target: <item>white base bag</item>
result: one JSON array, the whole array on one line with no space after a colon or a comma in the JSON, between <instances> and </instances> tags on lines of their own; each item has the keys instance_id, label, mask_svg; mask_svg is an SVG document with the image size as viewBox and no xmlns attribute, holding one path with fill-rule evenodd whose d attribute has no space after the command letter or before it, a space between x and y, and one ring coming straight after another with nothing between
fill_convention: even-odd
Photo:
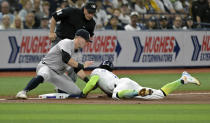
<instances>
[{"instance_id":1,"label":"white base bag","mask_svg":"<svg viewBox=\"0 0 210 123\"><path fill-rule=\"evenodd\" d=\"M63 93L48 93L50 94L45 94L39 95L39 98L42 99L65 99L69 97L69 94Z\"/></svg>"}]
</instances>

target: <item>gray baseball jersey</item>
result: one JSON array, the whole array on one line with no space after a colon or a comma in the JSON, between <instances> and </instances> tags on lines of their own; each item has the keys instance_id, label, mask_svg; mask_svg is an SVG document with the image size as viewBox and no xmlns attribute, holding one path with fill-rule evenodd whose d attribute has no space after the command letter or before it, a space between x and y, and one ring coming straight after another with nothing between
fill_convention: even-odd
<instances>
[{"instance_id":1,"label":"gray baseball jersey","mask_svg":"<svg viewBox=\"0 0 210 123\"><path fill-rule=\"evenodd\" d=\"M63 50L68 53L72 56L74 56L74 40L66 39L62 40L58 43L58 44L51 48L49 52L47 54L43 59L42 61L51 69L57 73L59 74L63 74L66 70L67 66L68 65L64 63L62 59L62 50Z\"/></svg>"}]
</instances>

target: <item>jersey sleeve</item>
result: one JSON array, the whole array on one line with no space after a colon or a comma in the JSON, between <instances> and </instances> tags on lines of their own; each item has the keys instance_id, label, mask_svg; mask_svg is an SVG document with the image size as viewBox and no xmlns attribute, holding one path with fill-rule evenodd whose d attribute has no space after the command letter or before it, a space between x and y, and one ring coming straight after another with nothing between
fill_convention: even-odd
<instances>
[{"instance_id":1,"label":"jersey sleeve","mask_svg":"<svg viewBox=\"0 0 210 123\"><path fill-rule=\"evenodd\" d=\"M57 11L55 13L54 12L52 16L53 16L56 21L64 20L65 19L69 17L70 17L71 13L73 13L73 8L68 7Z\"/></svg>"},{"instance_id":2,"label":"jersey sleeve","mask_svg":"<svg viewBox=\"0 0 210 123\"><path fill-rule=\"evenodd\" d=\"M71 56L72 54L70 45L71 46L70 44L69 46L69 39L65 39L61 41L58 43L59 50L62 51L62 50L66 52Z\"/></svg>"}]
</instances>

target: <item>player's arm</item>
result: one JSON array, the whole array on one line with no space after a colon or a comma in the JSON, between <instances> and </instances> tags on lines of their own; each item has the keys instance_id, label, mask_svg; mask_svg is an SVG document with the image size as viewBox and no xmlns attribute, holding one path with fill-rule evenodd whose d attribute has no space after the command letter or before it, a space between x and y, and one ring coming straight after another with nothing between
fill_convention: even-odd
<instances>
[{"instance_id":1,"label":"player's arm","mask_svg":"<svg viewBox=\"0 0 210 123\"><path fill-rule=\"evenodd\" d=\"M87 61L83 64L79 63L72 58L71 59L71 55L67 52L62 49L61 51L62 57L63 62L74 68L74 72L77 73L77 74L80 78L86 82L90 81L89 80L84 71L83 72L84 68L85 68L93 64L93 61Z\"/></svg>"},{"instance_id":2,"label":"player's arm","mask_svg":"<svg viewBox=\"0 0 210 123\"><path fill-rule=\"evenodd\" d=\"M52 15L51 21L50 19L51 23L50 24L50 28L49 39L52 41L54 41L56 38L57 37L55 31L54 33L56 25L56 21Z\"/></svg>"},{"instance_id":3,"label":"player's arm","mask_svg":"<svg viewBox=\"0 0 210 123\"><path fill-rule=\"evenodd\" d=\"M82 70L87 67L88 67L93 64L93 61L87 61L83 64L79 63L72 58L71 59L71 55L67 52L65 50L61 49L62 61L70 66L78 69L78 73L81 69Z\"/></svg>"},{"instance_id":4,"label":"player's arm","mask_svg":"<svg viewBox=\"0 0 210 123\"><path fill-rule=\"evenodd\" d=\"M98 75L95 75L91 76L91 77L89 81L88 81L85 87L82 92L83 94L83 95L87 96L90 91L94 89L97 84L98 80L99 80L99 76Z\"/></svg>"}]
</instances>

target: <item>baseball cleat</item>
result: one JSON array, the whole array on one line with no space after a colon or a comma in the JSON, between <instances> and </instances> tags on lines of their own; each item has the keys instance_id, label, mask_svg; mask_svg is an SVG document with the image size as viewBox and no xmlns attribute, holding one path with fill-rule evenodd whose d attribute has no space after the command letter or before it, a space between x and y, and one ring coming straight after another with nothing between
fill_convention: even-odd
<instances>
[{"instance_id":1,"label":"baseball cleat","mask_svg":"<svg viewBox=\"0 0 210 123\"><path fill-rule=\"evenodd\" d=\"M200 86L200 82L195 78L190 75L190 74L185 71L182 73L181 81L182 79L184 82L184 84L189 84L187 83L195 84Z\"/></svg>"},{"instance_id":2,"label":"baseball cleat","mask_svg":"<svg viewBox=\"0 0 210 123\"><path fill-rule=\"evenodd\" d=\"M149 95L150 95L154 92L150 89L144 88L140 90L138 94L138 95L143 97Z\"/></svg>"},{"instance_id":3,"label":"baseball cleat","mask_svg":"<svg viewBox=\"0 0 210 123\"><path fill-rule=\"evenodd\" d=\"M27 99L26 91L21 91L17 93L16 98L21 99Z\"/></svg>"}]
</instances>

